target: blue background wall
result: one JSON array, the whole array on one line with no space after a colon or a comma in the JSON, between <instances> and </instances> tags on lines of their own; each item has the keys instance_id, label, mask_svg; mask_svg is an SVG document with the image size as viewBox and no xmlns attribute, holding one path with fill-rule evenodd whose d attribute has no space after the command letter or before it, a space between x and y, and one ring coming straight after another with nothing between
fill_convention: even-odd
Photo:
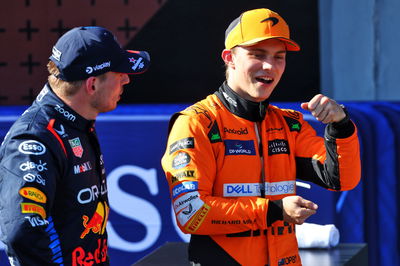
<instances>
[{"instance_id":1,"label":"blue background wall","mask_svg":"<svg viewBox=\"0 0 400 266\"><path fill-rule=\"evenodd\" d=\"M106 164L111 212L108 227L109 237L109 249L112 265L129 265L141 258L168 241L187 241L189 236L181 234L175 223L172 213L168 187L160 163L165 147L168 120L171 114L188 105L166 105L133 105L121 106L109 114L100 116L96 125ZM317 214L311 217L308 222L323 224L334 223L339 229L342 242L368 242L370 265L400 265L399 251L400 233L398 227L400 220L400 209L397 203L400 199L400 185L398 179L400 167L399 149L400 145L398 138L400 131L400 103L378 102L362 103L344 102L358 127L361 144L362 164L362 181L354 190L347 192L331 192L312 184L311 190L298 188L298 194L319 204L320 208ZM0 140L2 140L12 122L23 112L24 107L0 107ZM306 113L306 118L321 136L324 127ZM299 110L299 103L275 103L281 107ZM0 265L8 265L3 253L0 257Z\"/></svg>"}]
</instances>

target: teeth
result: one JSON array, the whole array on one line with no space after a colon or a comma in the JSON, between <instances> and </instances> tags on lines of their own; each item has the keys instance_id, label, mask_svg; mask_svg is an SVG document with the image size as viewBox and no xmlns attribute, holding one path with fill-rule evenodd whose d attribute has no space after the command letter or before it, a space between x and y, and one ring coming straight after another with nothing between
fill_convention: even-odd
<instances>
[{"instance_id":1,"label":"teeth","mask_svg":"<svg viewBox=\"0 0 400 266\"><path fill-rule=\"evenodd\" d=\"M269 81L272 81L273 79L269 77L259 77L258 79Z\"/></svg>"},{"instance_id":2,"label":"teeth","mask_svg":"<svg viewBox=\"0 0 400 266\"><path fill-rule=\"evenodd\" d=\"M260 77L256 78L256 79L261 82L268 83L268 84L272 82L274 80L272 78L268 77Z\"/></svg>"}]
</instances>

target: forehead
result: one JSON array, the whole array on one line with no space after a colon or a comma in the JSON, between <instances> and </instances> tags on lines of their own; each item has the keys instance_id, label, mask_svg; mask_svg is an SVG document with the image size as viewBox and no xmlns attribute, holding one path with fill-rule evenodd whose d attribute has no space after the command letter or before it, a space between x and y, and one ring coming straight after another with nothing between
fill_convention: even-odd
<instances>
[{"instance_id":1,"label":"forehead","mask_svg":"<svg viewBox=\"0 0 400 266\"><path fill-rule=\"evenodd\" d=\"M278 39L267 39L250 46L241 46L241 48L242 48L249 51L257 50L258 51L262 51L270 53L286 53L286 46L284 42Z\"/></svg>"}]
</instances>

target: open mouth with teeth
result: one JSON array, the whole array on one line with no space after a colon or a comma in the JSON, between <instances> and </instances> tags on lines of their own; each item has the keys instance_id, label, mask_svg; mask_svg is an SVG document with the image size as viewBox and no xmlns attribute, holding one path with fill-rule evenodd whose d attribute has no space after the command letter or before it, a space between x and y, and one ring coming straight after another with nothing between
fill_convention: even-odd
<instances>
[{"instance_id":1,"label":"open mouth with teeth","mask_svg":"<svg viewBox=\"0 0 400 266\"><path fill-rule=\"evenodd\" d=\"M274 81L272 80L274 79L270 78L256 77L258 78L254 78L259 82L261 82L265 84L270 84Z\"/></svg>"}]
</instances>

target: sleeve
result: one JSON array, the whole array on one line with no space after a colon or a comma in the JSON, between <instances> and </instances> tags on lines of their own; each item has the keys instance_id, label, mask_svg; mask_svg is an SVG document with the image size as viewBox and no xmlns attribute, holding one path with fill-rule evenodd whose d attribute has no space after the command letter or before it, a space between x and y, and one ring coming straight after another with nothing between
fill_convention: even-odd
<instances>
[{"instance_id":1,"label":"sleeve","mask_svg":"<svg viewBox=\"0 0 400 266\"><path fill-rule=\"evenodd\" d=\"M22 265L48 265L56 262L59 246L52 236L54 233L53 225L49 214L52 207L55 194L56 182L56 176L59 175L57 166L55 159L47 146L41 140L34 136L24 135L25 136L14 137L5 143L3 149L4 155L0 163L0 205L1 215L0 220L2 232L2 237L7 246L8 255Z\"/></svg>"},{"instance_id":2,"label":"sleeve","mask_svg":"<svg viewBox=\"0 0 400 266\"><path fill-rule=\"evenodd\" d=\"M306 121L302 120L302 125L299 133L296 138L296 155L297 177L304 180L309 181L331 190L342 191L353 189L359 182L361 177L361 172L360 151L356 125L347 117L346 122L334 125L328 124L325 129L324 138L317 136L314 129Z\"/></svg>"},{"instance_id":3,"label":"sleeve","mask_svg":"<svg viewBox=\"0 0 400 266\"><path fill-rule=\"evenodd\" d=\"M170 189L172 202L178 225L184 233L190 233L210 235L235 233L248 230L267 229L267 222L268 200L263 198L255 197L227 198L215 196L213 185L219 168L222 167L222 160L217 159L224 154L218 154L219 148L213 149L213 145L224 145L220 138L216 121L202 120L197 116L180 115L177 119L171 129L168 140L166 151L162 159L162 164Z\"/></svg>"}]
</instances>

